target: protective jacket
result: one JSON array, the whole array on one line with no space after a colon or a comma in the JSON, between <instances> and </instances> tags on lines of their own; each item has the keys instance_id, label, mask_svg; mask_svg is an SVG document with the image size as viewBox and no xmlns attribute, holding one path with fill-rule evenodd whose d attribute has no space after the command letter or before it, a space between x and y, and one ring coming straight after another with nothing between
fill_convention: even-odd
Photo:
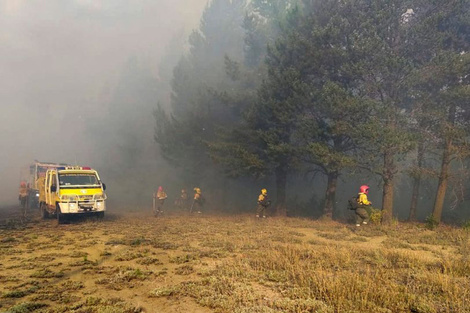
<instances>
[{"instance_id":1,"label":"protective jacket","mask_svg":"<svg viewBox=\"0 0 470 313\"><path fill-rule=\"evenodd\" d=\"M364 193L358 193L358 195L357 202L361 205L370 205L372 204L368 199L366 194Z\"/></svg>"},{"instance_id":2,"label":"protective jacket","mask_svg":"<svg viewBox=\"0 0 470 313\"><path fill-rule=\"evenodd\" d=\"M163 200L167 198L167 194L162 190L161 190L157 192L157 197L159 200Z\"/></svg>"},{"instance_id":3,"label":"protective jacket","mask_svg":"<svg viewBox=\"0 0 470 313\"><path fill-rule=\"evenodd\" d=\"M28 190L27 186L20 186L19 192L19 196L21 197L25 197L28 196Z\"/></svg>"},{"instance_id":4,"label":"protective jacket","mask_svg":"<svg viewBox=\"0 0 470 313\"><path fill-rule=\"evenodd\" d=\"M258 198L258 204L259 204L266 207L269 206L270 202L267 195L260 194Z\"/></svg>"}]
</instances>

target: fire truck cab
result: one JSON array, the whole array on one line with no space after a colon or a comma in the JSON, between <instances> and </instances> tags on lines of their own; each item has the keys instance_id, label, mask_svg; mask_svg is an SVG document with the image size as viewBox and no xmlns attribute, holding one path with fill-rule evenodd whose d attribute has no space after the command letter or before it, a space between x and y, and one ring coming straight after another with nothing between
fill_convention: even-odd
<instances>
[{"instance_id":1,"label":"fire truck cab","mask_svg":"<svg viewBox=\"0 0 470 313\"><path fill-rule=\"evenodd\" d=\"M106 209L106 185L101 181L97 171L87 167L69 166L52 169L48 169L42 181L38 182L41 187L39 199L41 212L44 219L51 215L56 215L59 225L66 216L78 214L87 214L96 216L102 218Z\"/></svg>"}]
</instances>

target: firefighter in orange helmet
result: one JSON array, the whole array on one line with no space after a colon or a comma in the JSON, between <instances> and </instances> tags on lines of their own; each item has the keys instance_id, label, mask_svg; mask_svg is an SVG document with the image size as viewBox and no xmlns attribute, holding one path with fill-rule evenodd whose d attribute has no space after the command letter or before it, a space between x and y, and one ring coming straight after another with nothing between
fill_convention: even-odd
<instances>
[{"instance_id":1,"label":"firefighter in orange helmet","mask_svg":"<svg viewBox=\"0 0 470 313\"><path fill-rule=\"evenodd\" d=\"M372 204L372 202L368 200L367 196L369 191L369 186L365 185L361 185L359 190L358 197L357 196L358 207L355 211L356 217L356 226L361 226L361 224L367 224L369 221L370 217L368 212L367 209L369 209Z\"/></svg>"}]
</instances>

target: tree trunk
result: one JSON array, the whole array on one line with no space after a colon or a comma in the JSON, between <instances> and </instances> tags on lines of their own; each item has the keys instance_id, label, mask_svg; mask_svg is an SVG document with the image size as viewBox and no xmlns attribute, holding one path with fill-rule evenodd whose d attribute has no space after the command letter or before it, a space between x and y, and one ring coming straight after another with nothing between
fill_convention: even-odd
<instances>
[{"instance_id":1,"label":"tree trunk","mask_svg":"<svg viewBox=\"0 0 470 313\"><path fill-rule=\"evenodd\" d=\"M390 224L392 220L393 212L394 175L395 169L394 152L390 151L386 151L384 155L384 162L383 177L384 185L383 189L382 210L383 210L382 221L385 224Z\"/></svg>"},{"instance_id":2,"label":"tree trunk","mask_svg":"<svg viewBox=\"0 0 470 313\"><path fill-rule=\"evenodd\" d=\"M436 222L440 222L441 220L446 191L447 189L449 173L449 169L451 160L452 139L448 137L450 135L445 135L447 136L443 153L442 163L441 168L436 196L432 216ZM455 106L452 106L449 111L449 116L448 120L450 125L454 125L455 121L455 116L456 110Z\"/></svg>"},{"instance_id":3,"label":"tree trunk","mask_svg":"<svg viewBox=\"0 0 470 313\"><path fill-rule=\"evenodd\" d=\"M325 204L323 212L323 216L328 219L332 219L333 217L334 208L336 192L337 185L338 173L337 171L333 171L335 172L328 173L328 181L327 185L326 194Z\"/></svg>"},{"instance_id":4,"label":"tree trunk","mask_svg":"<svg viewBox=\"0 0 470 313\"><path fill-rule=\"evenodd\" d=\"M287 175L287 169L286 171L287 166L283 164L280 164L276 170L276 191L277 195L276 202L276 215L281 216L285 216L287 215L286 208L286 197Z\"/></svg>"},{"instance_id":5,"label":"tree trunk","mask_svg":"<svg viewBox=\"0 0 470 313\"><path fill-rule=\"evenodd\" d=\"M410 208L410 212L408 220L411 221L416 221L416 215L417 207L419 196L419 191L421 179L421 172L423 164L424 158L424 142L420 141L418 145L417 160L417 171L418 172L414 173L413 188Z\"/></svg>"},{"instance_id":6,"label":"tree trunk","mask_svg":"<svg viewBox=\"0 0 470 313\"><path fill-rule=\"evenodd\" d=\"M433 211L433 217L435 221L440 222L441 220L443 208L448 181L448 175L450 160L450 154L451 140L447 140L446 147L444 151L441 169L437 191Z\"/></svg>"}]
</instances>

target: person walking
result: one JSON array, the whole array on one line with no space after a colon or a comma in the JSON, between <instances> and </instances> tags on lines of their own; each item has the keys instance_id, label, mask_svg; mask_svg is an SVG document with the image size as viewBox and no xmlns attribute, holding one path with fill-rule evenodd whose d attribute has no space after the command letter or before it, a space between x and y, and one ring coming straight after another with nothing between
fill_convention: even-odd
<instances>
[{"instance_id":1,"label":"person walking","mask_svg":"<svg viewBox=\"0 0 470 313\"><path fill-rule=\"evenodd\" d=\"M163 207L165 200L167 197L167 195L162 186L159 186L158 190L156 194L156 209L154 213L156 217L157 216L163 213Z\"/></svg>"},{"instance_id":2,"label":"person walking","mask_svg":"<svg viewBox=\"0 0 470 313\"><path fill-rule=\"evenodd\" d=\"M263 217L261 218L266 218L266 211L270 204L271 203L268 197L267 191L268 190L264 188L261 190L261 194L259 195L257 203L258 203L256 215L257 218Z\"/></svg>"},{"instance_id":3,"label":"person walking","mask_svg":"<svg viewBox=\"0 0 470 313\"><path fill-rule=\"evenodd\" d=\"M370 218L368 210L370 210L370 208L372 204L372 202L368 200L368 198L369 186L365 185L361 185L360 188L357 199L358 204L358 208L355 210L356 218L356 225L357 227L361 226L361 224L365 225L369 222Z\"/></svg>"},{"instance_id":4,"label":"person walking","mask_svg":"<svg viewBox=\"0 0 470 313\"><path fill-rule=\"evenodd\" d=\"M179 198L175 200L175 204L178 208L182 210L186 210L188 206L188 195L185 189L182 189Z\"/></svg>"},{"instance_id":5,"label":"person walking","mask_svg":"<svg viewBox=\"0 0 470 313\"><path fill-rule=\"evenodd\" d=\"M194 189L195 195L194 193L193 205L191 206L190 213L192 213L194 209L196 210L198 214L201 214L202 212L205 200L203 196L200 188L196 187Z\"/></svg>"},{"instance_id":6,"label":"person walking","mask_svg":"<svg viewBox=\"0 0 470 313\"><path fill-rule=\"evenodd\" d=\"M18 200L19 198L20 205L23 210L25 210L27 206L29 193L29 189L27 185L26 181L21 181L20 184L19 191L19 195Z\"/></svg>"}]
</instances>

